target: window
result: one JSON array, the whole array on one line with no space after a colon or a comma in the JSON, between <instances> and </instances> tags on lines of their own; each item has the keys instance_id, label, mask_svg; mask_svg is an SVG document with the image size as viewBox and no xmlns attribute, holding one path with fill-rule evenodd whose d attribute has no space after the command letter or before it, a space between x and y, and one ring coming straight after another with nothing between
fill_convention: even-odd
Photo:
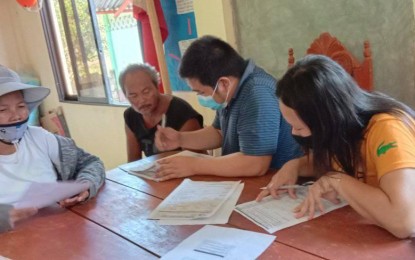
<instances>
[{"instance_id":1,"label":"window","mask_svg":"<svg viewBox=\"0 0 415 260\"><path fill-rule=\"evenodd\" d=\"M52 1L45 1L45 5L41 12L42 20L58 90L61 101L75 101L87 103L122 104L127 102L118 83L119 72L129 64L143 62L142 45L140 34L141 28L139 24L132 15L132 5L130 0L89 0L85 1L71 0L56 0Z\"/></svg>"}]
</instances>

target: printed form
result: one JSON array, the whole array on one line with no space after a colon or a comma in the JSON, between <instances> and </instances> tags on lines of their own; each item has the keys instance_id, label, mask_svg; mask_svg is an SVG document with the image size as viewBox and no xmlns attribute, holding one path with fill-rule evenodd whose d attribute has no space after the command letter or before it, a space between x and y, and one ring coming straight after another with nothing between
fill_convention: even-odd
<instances>
[{"instance_id":1,"label":"printed form","mask_svg":"<svg viewBox=\"0 0 415 260\"><path fill-rule=\"evenodd\" d=\"M197 260L206 259L255 259L275 240L276 236L249 231L242 230L234 228L230 228L206 225L201 229L193 234L183 241L175 248L162 257L161 259L175 259Z\"/></svg>"},{"instance_id":2,"label":"printed form","mask_svg":"<svg viewBox=\"0 0 415 260\"><path fill-rule=\"evenodd\" d=\"M208 218L190 219L165 219L157 221L161 225L194 225L217 224L224 224L228 223L230 215L231 215L240 196L244 187L244 183L240 183L237 188L225 202L218 210L215 214Z\"/></svg>"},{"instance_id":3,"label":"printed form","mask_svg":"<svg viewBox=\"0 0 415 260\"><path fill-rule=\"evenodd\" d=\"M293 199L287 194L281 195L279 199L275 199L270 196L265 197L261 202L253 201L241 204L236 206L235 211L236 211L251 221L264 229L269 233L273 233L277 231L303 222L308 221L308 215L298 219L294 217L293 209L301 203L305 198L308 190L307 187L303 187L296 190L297 199ZM341 199L339 204L335 204L323 199L322 201L326 213L345 206L347 203ZM314 217L322 216L321 212L317 211Z\"/></svg>"},{"instance_id":4,"label":"printed form","mask_svg":"<svg viewBox=\"0 0 415 260\"><path fill-rule=\"evenodd\" d=\"M150 215L149 219L157 219L161 220L166 219L200 219L212 217L231 196L238 188L240 181L207 182L203 181L193 181L189 179L185 179L168 197L161 202L158 206Z\"/></svg>"},{"instance_id":5,"label":"printed form","mask_svg":"<svg viewBox=\"0 0 415 260\"><path fill-rule=\"evenodd\" d=\"M144 158L139 160L125 164L119 166L120 169L130 174L155 181L159 181L155 176L157 168L157 161L159 160L155 160L148 158ZM172 157L179 156L199 157L208 158L213 158L212 156L204 154L197 153L189 151L183 151L176 154L159 159L161 160Z\"/></svg>"}]
</instances>

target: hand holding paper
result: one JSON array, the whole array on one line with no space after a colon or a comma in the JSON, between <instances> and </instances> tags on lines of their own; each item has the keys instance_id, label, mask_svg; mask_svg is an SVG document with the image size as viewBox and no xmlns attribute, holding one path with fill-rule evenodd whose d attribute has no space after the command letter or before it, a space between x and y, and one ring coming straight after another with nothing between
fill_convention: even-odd
<instances>
[{"instance_id":1,"label":"hand holding paper","mask_svg":"<svg viewBox=\"0 0 415 260\"><path fill-rule=\"evenodd\" d=\"M69 182L53 182L51 183L31 183L27 190L23 195L17 202L13 203L14 209L33 208L37 208L39 209L50 205L55 203L86 191L89 189L89 184L85 183Z\"/></svg>"},{"instance_id":2,"label":"hand holding paper","mask_svg":"<svg viewBox=\"0 0 415 260\"><path fill-rule=\"evenodd\" d=\"M64 199L58 202L61 207L68 207L84 201L89 197L89 191L87 190L80 193L76 196Z\"/></svg>"}]
</instances>

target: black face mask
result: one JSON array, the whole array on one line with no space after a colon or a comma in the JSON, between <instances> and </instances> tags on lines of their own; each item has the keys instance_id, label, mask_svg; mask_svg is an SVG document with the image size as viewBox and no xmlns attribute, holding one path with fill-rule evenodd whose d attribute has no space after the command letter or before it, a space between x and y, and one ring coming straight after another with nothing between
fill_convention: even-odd
<instances>
[{"instance_id":1,"label":"black face mask","mask_svg":"<svg viewBox=\"0 0 415 260\"><path fill-rule=\"evenodd\" d=\"M305 137L297 135L292 135L294 139L295 139L298 144L304 148L309 149L313 149L313 145L312 136L307 136Z\"/></svg>"}]
</instances>

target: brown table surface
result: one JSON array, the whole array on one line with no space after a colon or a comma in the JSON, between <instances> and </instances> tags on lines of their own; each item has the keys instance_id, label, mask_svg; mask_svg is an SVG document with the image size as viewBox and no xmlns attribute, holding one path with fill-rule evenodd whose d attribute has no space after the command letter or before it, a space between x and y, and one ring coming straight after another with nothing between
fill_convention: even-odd
<instances>
[{"instance_id":1,"label":"brown table surface","mask_svg":"<svg viewBox=\"0 0 415 260\"><path fill-rule=\"evenodd\" d=\"M94 200L88 203L71 208L71 210L84 217L108 229L140 247L157 256L162 256L175 247L186 238L201 228L203 225L181 225L177 226L167 225L160 225L154 220L147 219L151 212L162 200L158 198L131 188L126 185L122 185L109 180L101 190L98 197ZM297 259L321 259L317 257L277 242L276 244L263 253L261 257L265 259L274 259L277 257Z\"/></svg>"},{"instance_id":2,"label":"brown table surface","mask_svg":"<svg viewBox=\"0 0 415 260\"><path fill-rule=\"evenodd\" d=\"M156 256L139 247L133 243L106 229L66 209L63 209L57 206L53 206L41 210L37 215L17 224L15 230L6 233L0 234L0 256L18 260L31 259L115 259L157 259Z\"/></svg>"},{"instance_id":3,"label":"brown table surface","mask_svg":"<svg viewBox=\"0 0 415 260\"><path fill-rule=\"evenodd\" d=\"M203 225L165 226L159 225L156 221L147 219L150 212L180 184L183 179L177 179L159 183L131 175L117 168L107 172L107 180L96 198L87 203L75 206L68 210L53 206L43 209L35 216L17 224L15 230L0 235L0 256L16 259L153 259L162 256L196 231ZM348 206L310 221L276 232L277 238L258 259L415 259L415 241L397 239L382 229L367 223ZM246 184L237 204L254 200L262 186L266 185L272 177L272 172L261 177L245 178L224 178L212 176L193 176L192 180L214 181L233 180L241 180ZM225 227L233 227L265 233L265 231L234 211ZM151 157L156 160L164 155Z\"/></svg>"},{"instance_id":4,"label":"brown table surface","mask_svg":"<svg viewBox=\"0 0 415 260\"><path fill-rule=\"evenodd\" d=\"M402 240L396 238L386 231L374 225L368 223L350 207L346 207L339 209L317 218L274 233L277 237L277 242L320 257L330 259L346 259L351 258L378 259L415 259L415 240L406 239ZM156 182L136 177L117 168L107 172L107 179L133 189L144 192L158 198L164 199L181 183L182 179L178 179L161 182ZM240 180L245 183L245 187L238 201L238 204L254 200L259 192L259 188L268 184L273 175L271 172L263 176L251 178L226 178L211 176L193 176L189 179L196 180L209 181L214 180L218 181L222 180ZM238 213L233 212L228 223L231 226L237 227L242 229L266 233L262 228L256 225ZM163 156L152 156L154 160Z\"/></svg>"}]
</instances>

